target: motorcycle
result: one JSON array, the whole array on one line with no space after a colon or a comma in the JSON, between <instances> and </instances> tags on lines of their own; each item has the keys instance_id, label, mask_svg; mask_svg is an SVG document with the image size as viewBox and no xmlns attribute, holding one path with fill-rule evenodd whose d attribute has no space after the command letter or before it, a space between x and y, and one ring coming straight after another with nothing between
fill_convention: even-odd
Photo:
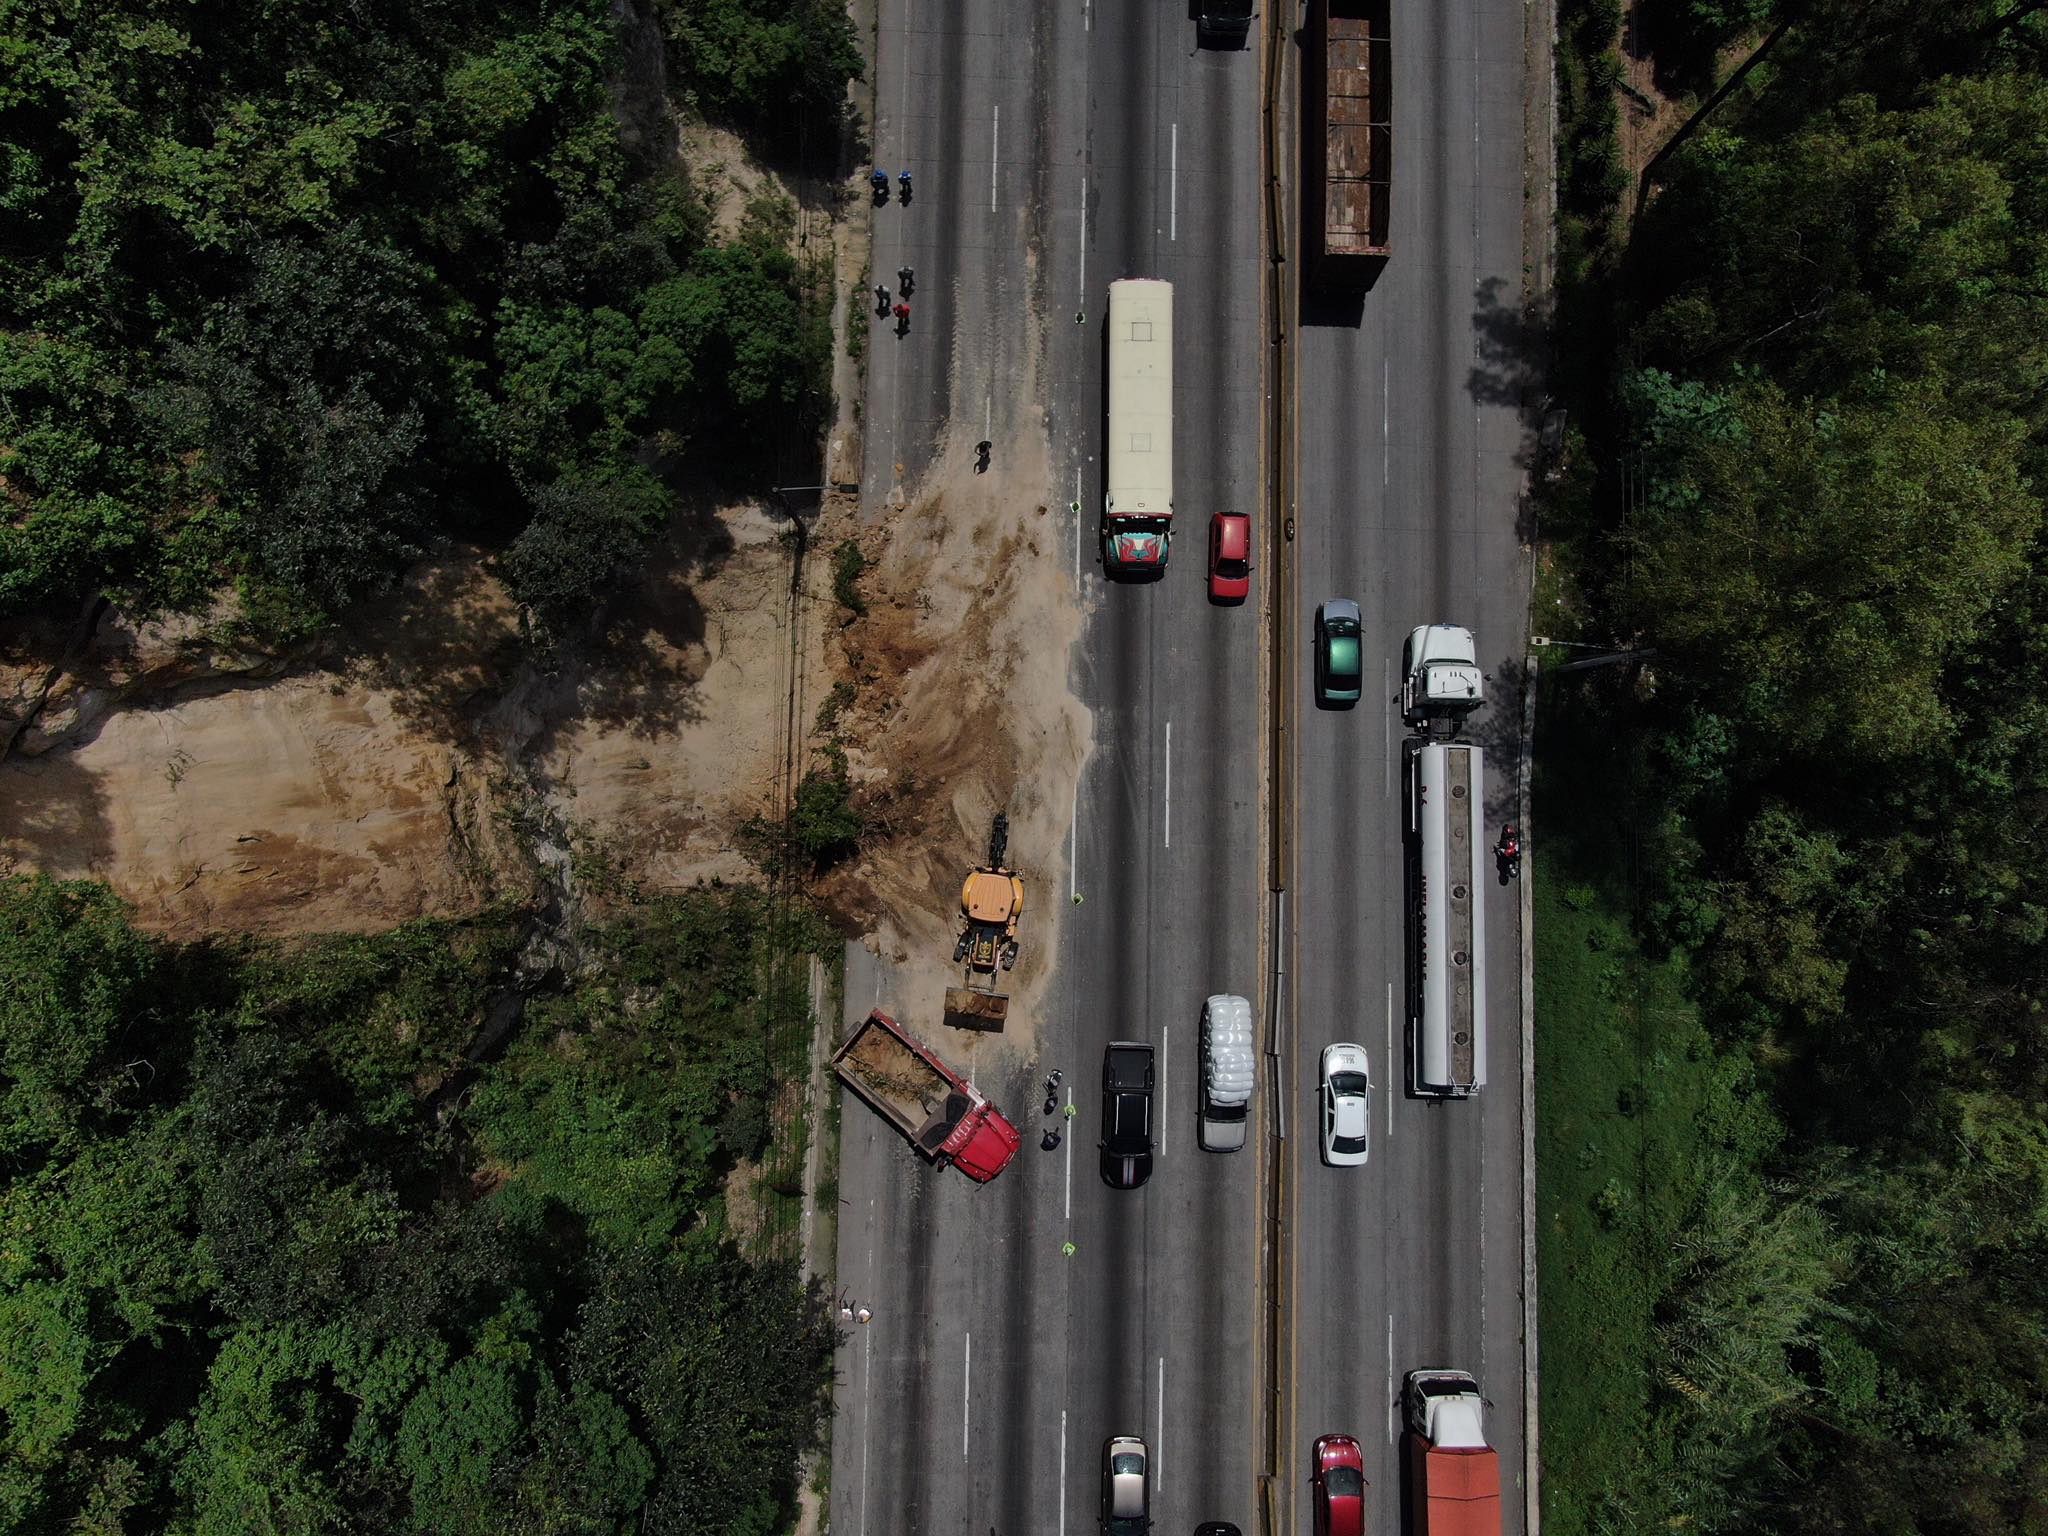
<instances>
[{"instance_id":1,"label":"motorcycle","mask_svg":"<svg viewBox=\"0 0 2048 1536\"><path fill-rule=\"evenodd\" d=\"M1499 840L1493 848L1502 881L1506 882L1518 879L1521 871L1521 848L1514 829L1511 825L1504 829Z\"/></svg>"}]
</instances>

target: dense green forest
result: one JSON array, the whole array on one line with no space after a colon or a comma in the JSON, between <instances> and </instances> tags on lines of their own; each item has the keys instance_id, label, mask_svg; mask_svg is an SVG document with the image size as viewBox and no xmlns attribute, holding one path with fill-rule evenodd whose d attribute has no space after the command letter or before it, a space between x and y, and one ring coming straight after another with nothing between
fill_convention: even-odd
<instances>
[{"instance_id":1,"label":"dense green forest","mask_svg":"<svg viewBox=\"0 0 2048 1536\"><path fill-rule=\"evenodd\" d=\"M746 484L800 461L808 481L825 400L829 309L791 252L792 207L764 196L729 236L714 233L708 197L675 155L677 112L736 130L775 165L831 170L843 148L845 86L861 68L848 18L831 0L649 0L647 11L605 0L423 0L198 7L161 0L6 0L0 9L0 459L0 616L104 595L131 608L212 611L229 583L242 597L228 621L260 636L289 636L388 584L419 553L453 537L502 552L505 573L542 628L575 614L671 508L674 474Z\"/></svg>"},{"instance_id":2,"label":"dense green forest","mask_svg":"<svg viewBox=\"0 0 2048 1536\"><path fill-rule=\"evenodd\" d=\"M1656 49L1660 83L1696 103L1761 45L1763 54L1638 194L1614 150L1619 0L1565 0L1561 68L1563 272L1555 332L1558 375L1572 418L1569 458L1539 514L1555 563L1538 627L1653 659L1545 677L1537 782L1553 1016L1538 1039L1545 1121L1545 1500L1552 1531L1960 1532L2048 1530L2048 573L2042 570L2048 400L2048 10L2035 0L1645 0L1633 36Z\"/></svg>"},{"instance_id":3,"label":"dense green forest","mask_svg":"<svg viewBox=\"0 0 2048 1536\"><path fill-rule=\"evenodd\" d=\"M474 1058L517 935L510 917L321 942L291 953L251 943L172 947L137 933L104 887L13 877L0 889L0 1425L0 1530L25 1531L571 1533L662 1532L765 1536L788 1525L797 1455L823 1435L835 1322L799 1281L792 1242L803 1129L780 1090L803 1074L809 1031L804 966L778 963L823 935L751 892L706 890L587 934L583 980L529 1001L519 1027ZM788 1189L733 1208L728 1175L761 1160Z\"/></svg>"},{"instance_id":4,"label":"dense green forest","mask_svg":"<svg viewBox=\"0 0 2048 1536\"><path fill-rule=\"evenodd\" d=\"M824 1433L834 1326L796 1265L809 1013L801 956L827 946L814 924L747 890L639 904L573 937L578 963L535 994L518 961L527 913L284 948L228 940L178 947L139 934L104 888L11 877L0 896L0 1531L659 1533L766 1536L793 1519L799 1459ZM844 9L828 0L471 0L197 7L154 0L0 0L0 620L112 601L134 612L190 610L229 634L275 643L312 631L448 540L487 548L545 640L571 627L688 489L747 489L815 457L830 353L822 278L793 255L791 203L770 194L717 218L717 178L676 156L681 124L728 130L776 172L836 178L859 57Z\"/></svg>"}]
</instances>

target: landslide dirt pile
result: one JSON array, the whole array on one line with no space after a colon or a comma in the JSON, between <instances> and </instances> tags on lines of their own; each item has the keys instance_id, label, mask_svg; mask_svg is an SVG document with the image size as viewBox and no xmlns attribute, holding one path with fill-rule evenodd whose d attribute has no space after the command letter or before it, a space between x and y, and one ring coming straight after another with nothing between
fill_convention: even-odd
<instances>
[{"instance_id":1,"label":"landslide dirt pile","mask_svg":"<svg viewBox=\"0 0 2048 1536\"><path fill-rule=\"evenodd\" d=\"M1042 433L1015 433L1029 444L977 475L971 444L944 446L923 483L904 489L902 505L863 527L846 506L828 511L815 544L828 551L840 537L856 537L867 563L858 584L867 610L857 617L839 609L832 672L853 691L840 728L852 774L876 826L858 857L825 877L817 894L904 970L908 1020L929 1035L937 1029L944 987L960 978L951 958L961 880L985 849L992 814L1004 809L1010 817L1009 859L1027 881L1021 959L1004 985L1013 998L1006 1034L1022 1049L1029 1048L1068 895L1067 844L1076 786L1092 740L1092 717L1068 689L1068 657L1082 620L1072 578L1067 524L1047 508L1048 476Z\"/></svg>"}]
</instances>

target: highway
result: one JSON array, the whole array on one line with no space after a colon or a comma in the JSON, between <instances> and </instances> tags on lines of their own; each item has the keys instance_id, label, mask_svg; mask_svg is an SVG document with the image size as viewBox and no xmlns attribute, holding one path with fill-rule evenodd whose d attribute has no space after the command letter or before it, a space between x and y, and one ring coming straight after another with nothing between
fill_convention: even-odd
<instances>
[{"instance_id":1,"label":"highway","mask_svg":"<svg viewBox=\"0 0 2048 1536\"><path fill-rule=\"evenodd\" d=\"M852 1097L841 1120L839 1277L877 1312L840 1352L829 1511L833 1536L1094 1531L1103 1439L1137 1433L1152 1443L1155 1530L1181 1533L1208 1519L1259 1531L1264 1304L1283 1308L1281 1531L1306 1533L1309 1441L1328 1429L1354 1433L1366 1450L1375 1532L1398 1528L1388 1371L1462 1365L1487 1386L1505 1472L1520 1467L1519 941L1508 891L1488 891L1492 1087L1475 1103L1401 1100L1398 723L1387 697L1405 628L1438 617L1474 627L1496 691L1520 648L1527 581L1516 533L1518 418L1492 349L1517 304L1521 265L1521 9L1496 0L1396 6L1396 256L1355 316L1298 334L1296 540L1282 559L1266 513L1269 476L1260 53L1200 49L1182 4L883 0L877 37L875 163L916 167L915 219L875 217L874 270L918 269L917 346L876 346L867 384L867 502L915 474L953 421L1002 442L1043 411L1051 429L1053 505L1081 501L1079 574L1088 618L1070 681L1095 716L1095 748L1078 791L1072 860L1044 897L1085 896L1065 918L1039 1058L975 1077L1025 1130L1026 1150L993 1185L927 1166ZM1159 583L1108 583L1093 557L1101 486L1104 289L1117 276L1161 276L1176 284L1176 553ZM1275 1143L1269 1102L1245 1152L1213 1156L1195 1147L1198 1014L1212 990L1250 995L1266 1020L1268 645L1291 647L1298 681L1284 1082L1289 1140ZM1160 1063L1160 1155L1143 1190L1111 1191L1095 1170L1102 1048L1114 1038L1152 1041ZM1371 1166L1330 1171L1315 1158L1314 1053L1335 1037L1368 1045L1380 1086ZM1308 698L1308 615L1326 595L1354 596L1366 611L1367 699L1349 713L1317 712ZM1259 558L1251 604L1213 608L1202 586L1208 514L1253 512ZM1275 1156L1284 1159L1285 1295L1262 1293L1265 1192ZM1039 1081L1058 1064L1081 1112L1059 1151L1037 1148ZM1509 790L1519 721L1512 706L1477 717L1499 796ZM901 1004L886 968L850 949L847 1013ZM1261 636L1272 577L1295 569L1299 623ZM1292 29L1268 16L1269 38L1294 73Z\"/></svg>"}]
</instances>

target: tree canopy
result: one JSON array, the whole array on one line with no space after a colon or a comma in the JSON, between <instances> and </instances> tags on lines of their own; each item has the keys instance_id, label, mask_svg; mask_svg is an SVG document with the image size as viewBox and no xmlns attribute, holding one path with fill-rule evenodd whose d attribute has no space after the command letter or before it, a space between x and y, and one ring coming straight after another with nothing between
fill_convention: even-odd
<instances>
[{"instance_id":1,"label":"tree canopy","mask_svg":"<svg viewBox=\"0 0 2048 1536\"><path fill-rule=\"evenodd\" d=\"M522 596L557 615L587 599L666 512L668 492L643 466L656 435L672 457L716 447L717 472L743 478L816 441L829 345L787 241L788 211L764 200L734 237L714 237L708 204L667 149L669 130L627 129L621 114L668 123L671 108L629 60L652 44L687 95L776 154L836 147L846 82L860 67L848 19L832 6L740 0L658 0L651 20L596 0L197 9L151 0L60 1L1 13L0 188L10 235L0 254L1 615L101 592L138 606L201 606L224 581L329 613L382 588L419 552L452 535L502 549L592 487L632 486L631 511L583 532L578 557L542 580L531 557L509 567Z\"/></svg>"},{"instance_id":2,"label":"tree canopy","mask_svg":"<svg viewBox=\"0 0 2048 1536\"><path fill-rule=\"evenodd\" d=\"M828 1311L774 1245L749 1240L723 1204L726 1179L771 1144L770 1102L804 1060L805 994L778 958L815 939L749 891L705 892L656 904L591 934L589 974L563 995L540 1000L501 1058L477 1065L466 1054L513 956L510 922L412 926L380 938L328 940L291 952L261 946L176 948L136 935L104 888L19 877L0 881L0 1228L0 1525L10 1530L585 1532L767 1533L788 1518L798 1455L822 1435L834 1334Z\"/></svg>"},{"instance_id":3,"label":"tree canopy","mask_svg":"<svg viewBox=\"0 0 2048 1536\"><path fill-rule=\"evenodd\" d=\"M1660 1273L1642 1455L1599 1488L1570 1489L1561 1530L1686 1525L1789 1536L2043 1528L2048 1491L2038 1471L2048 1431L2048 979L2041 970L2048 902L2048 579L2042 575L2048 445L2048 11L2021 0L1914 6L1895 0L1785 0L1772 7L1672 0L1650 7L1673 48L1747 47L1782 22L1775 50L1666 165L1639 219L1568 300L1575 313L1611 315L1612 337L1575 402L1585 450L1553 510L1586 600L1587 633L1655 654L1638 672L1557 680L1562 719L1628 745L1639 940L1673 953L1710 1037L1784 1131L1741 1156L1745 1174L1676 1233L1680 1247L1750 1246L1733 1271ZM1757 1345L1738 1360L1706 1346L1736 1329Z\"/></svg>"}]
</instances>

